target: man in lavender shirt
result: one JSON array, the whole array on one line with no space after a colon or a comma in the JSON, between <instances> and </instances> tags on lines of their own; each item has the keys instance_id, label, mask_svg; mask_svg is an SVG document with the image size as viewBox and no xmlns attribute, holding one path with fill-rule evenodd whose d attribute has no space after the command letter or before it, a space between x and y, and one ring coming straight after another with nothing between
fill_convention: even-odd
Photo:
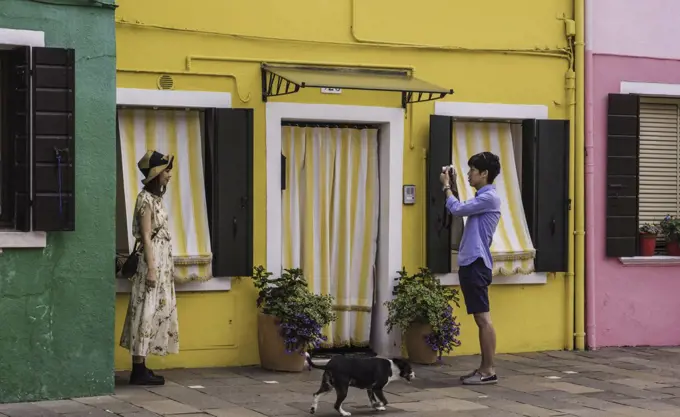
<instances>
[{"instance_id":1,"label":"man in lavender shirt","mask_svg":"<svg viewBox=\"0 0 680 417\"><path fill-rule=\"evenodd\" d=\"M492 281L492 271L493 261L490 249L492 239L500 219L500 207L501 203L493 182L500 172L500 162L498 156L489 152L483 152L472 156L468 161L469 169L467 176L470 185L477 190L474 198L461 202L454 196L451 188L456 187L454 170L452 185L448 172L443 172L440 177L446 197L446 208L453 216L466 216L467 220L458 252L459 279L468 314L472 314L479 329L479 336L482 360L479 369L461 377L463 384L470 385L496 384L498 380L494 367L494 358L496 343L495 331L491 321L488 292L488 287Z\"/></svg>"}]
</instances>

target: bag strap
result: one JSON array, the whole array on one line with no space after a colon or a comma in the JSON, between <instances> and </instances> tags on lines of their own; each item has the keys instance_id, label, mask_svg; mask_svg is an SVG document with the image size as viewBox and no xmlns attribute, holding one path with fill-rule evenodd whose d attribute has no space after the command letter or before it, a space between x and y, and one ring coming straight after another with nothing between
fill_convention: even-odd
<instances>
[{"instance_id":1,"label":"bag strap","mask_svg":"<svg viewBox=\"0 0 680 417\"><path fill-rule=\"evenodd\" d=\"M143 247L143 243L141 243L141 239L136 239L135 245L133 249L133 253L139 251ZM157 235L159 232L161 228L160 225L152 235L150 240L153 241L153 240Z\"/></svg>"}]
</instances>

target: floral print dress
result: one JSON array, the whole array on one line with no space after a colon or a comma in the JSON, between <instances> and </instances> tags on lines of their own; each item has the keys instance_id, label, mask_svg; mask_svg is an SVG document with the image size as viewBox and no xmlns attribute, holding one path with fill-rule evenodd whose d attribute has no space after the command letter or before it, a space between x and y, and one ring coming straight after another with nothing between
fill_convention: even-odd
<instances>
[{"instance_id":1,"label":"floral print dress","mask_svg":"<svg viewBox=\"0 0 680 417\"><path fill-rule=\"evenodd\" d=\"M179 338L175 288L173 276L174 268L170 233L168 227L168 217L163 206L162 198L142 189L137 198L132 226L133 237L141 240L141 226L138 221L147 211L151 210L152 235L158 231L152 242L153 257L155 263L157 280L155 288L145 286L148 269L144 255L140 256L137 272L131 279L132 287L128 308L120 342L121 347L128 349L133 356L139 356L175 354L179 352Z\"/></svg>"}]
</instances>

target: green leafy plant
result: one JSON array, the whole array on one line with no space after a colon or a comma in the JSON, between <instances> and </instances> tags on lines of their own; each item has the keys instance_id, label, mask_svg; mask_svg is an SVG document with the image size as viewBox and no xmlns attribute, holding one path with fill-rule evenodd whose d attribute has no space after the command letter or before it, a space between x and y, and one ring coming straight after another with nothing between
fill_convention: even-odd
<instances>
[{"instance_id":1,"label":"green leafy plant","mask_svg":"<svg viewBox=\"0 0 680 417\"><path fill-rule=\"evenodd\" d=\"M646 235L659 235L661 232L661 228L657 225L650 223L646 223L639 227L639 229L640 233Z\"/></svg>"},{"instance_id":2,"label":"green leafy plant","mask_svg":"<svg viewBox=\"0 0 680 417\"><path fill-rule=\"evenodd\" d=\"M322 328L338 318L333 309L333 297L329 295L318 295L310 292L305 278L302 269L286 269L279 278L270 278L273 274L267 271L261 266L254 267L253 282L258 291L257 306L265 314L271 315L279 319L280 333L284 340L287 352L303 351L309 348L316 348L327 339L322 333Z\"/></svg>"},{"instance_id":3,"label":"green leafy plant","mask_svg":"<svg viewBox=\"0 0 680 417\"><path fill-rule=\"evenodd\" d=\"M437 351L440 358L444 352L449 352L462 344L458 339L460 332L460 326L453 314L452 302L459 308L459 299L457 290L445 287L439 281L427 268L420 268L418 273L410 276L403 267L398 273L397 283L394 289L394 298L384 303L388 310L388 318L385 323L388 332L392 332L394 328L398 328L404 333L413 323L428 324L432 327L432 333L425 336L425 341L432 350Z\"/></svg>"},{"instance_id":4,"label":"green leafy plant","mask_svg":"<svg viewBox=\"0 0 680 417\"><path fill-rule=\"evenodd\" d=\"M680 219L674 216L668 215L660 222L660 227L662 232L666 238L667 242L677 242L680 238Z\"/></svg>"}]
</instances>

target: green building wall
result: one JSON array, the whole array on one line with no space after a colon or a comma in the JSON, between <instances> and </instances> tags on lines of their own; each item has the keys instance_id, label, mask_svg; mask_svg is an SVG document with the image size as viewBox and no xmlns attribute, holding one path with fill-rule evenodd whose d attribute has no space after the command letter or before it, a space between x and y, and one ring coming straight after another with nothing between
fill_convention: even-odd
<instances>
[{"instance_id":1,"label":"green building wall","mask_svg":"<svg viewBox=\"0 0 680 417\"><path fill-rule=\"evenodd\" d=\"M93 0L7 0L0 0L0 28L42 31L45 35L45 47L75 48L76 55L76 232L47 233L47 246L43 249L4 249L0 256L0 403L17 402L110 394L114 386L113 364L115 284L114 273L116 171L115 160L115 27L113 6Z\"/></svg>"}]
</instances>

